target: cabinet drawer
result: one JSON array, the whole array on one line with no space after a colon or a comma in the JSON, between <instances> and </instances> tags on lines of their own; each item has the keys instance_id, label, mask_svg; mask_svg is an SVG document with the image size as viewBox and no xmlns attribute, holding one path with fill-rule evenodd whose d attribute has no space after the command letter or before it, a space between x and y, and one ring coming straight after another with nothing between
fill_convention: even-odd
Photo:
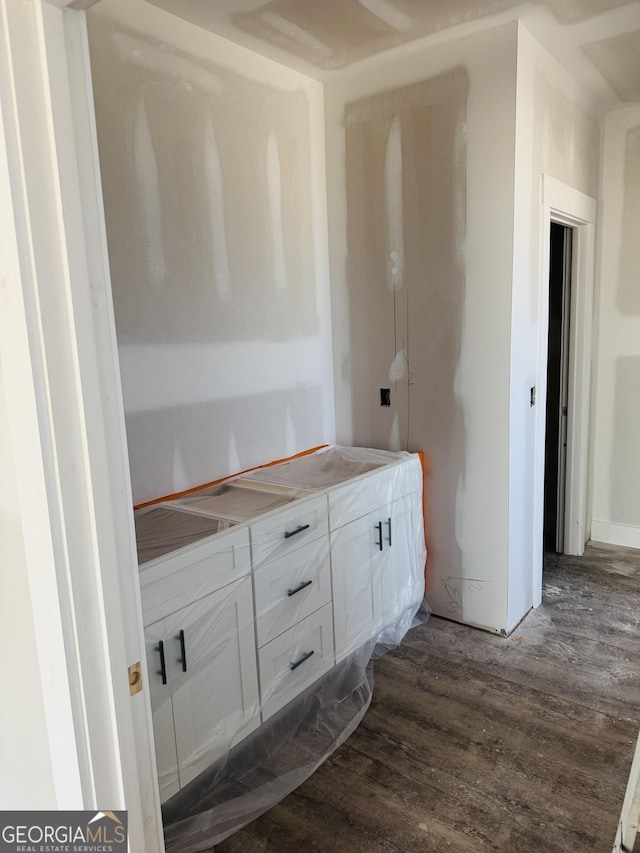
<instances>
[{"instance_id":1,"label":"cabinet drawer","mask_svg":"<svg viewBox=\"0 0 640 853\"><path fill-rule=\"evenodd\" d=\"M253 564L254 569L279 558L328 533L328 516L326 494L311 499L298 502L291 509L275 513L251 525L251 541Z\"/></svg>"},{"instance_id":2,"label":"cabinet drawer","mask_svg":"<svg viewBox=\"0 0 640 853\"><path fill-rule=\"evenodd\" d=\"M331 601L331 580L328 536L324 536L273 562L260 567L254 574L254 582L258 646L264 645Z\"/></svg>"},{"instance_id":3,"label":"cabinet drawer","mask_svg":"<svg viewBox=\"0 0 640 853\"><path fill-rule=\"evenodd\" d=\"M241 528L217 535L210 541L183 548L178 553L159 558L145 565L140 575L143 622L147 625L206 595L250 574L251 565L248 528Z\"/></svg>"},{"instance_id":4,"label":"cabinet drawer","mask_svg":"<svg viewBox=\"0 0 640 853\"><path fill-rule=\"evenodd\" d=\"M334 652L332 606L329 603L259 650L259 666L261 690L262 717L266 720L317 679L335 665Z\"/></svg>"},{"instance_id":5,"label":"cabinet drawer","mask_svg":"<svg viewBox=\"0 0 640 853\"><path fill-rule=\"evenodd\" d=\"M394 500L409 494L422 491L423 485L422 467L418 455L408 457L402 462L379 471L364 475L346 485L329 491L329 513L331 530L335 530L354 520L389 504Z\"/></svg>"}]
</instances>

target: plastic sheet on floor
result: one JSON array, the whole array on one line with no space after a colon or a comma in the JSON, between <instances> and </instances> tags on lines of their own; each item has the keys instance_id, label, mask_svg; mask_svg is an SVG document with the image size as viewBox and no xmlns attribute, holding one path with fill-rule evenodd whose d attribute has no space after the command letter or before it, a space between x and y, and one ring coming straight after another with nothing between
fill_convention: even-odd
<instances>
[{"instance_id":1,"label":"plastic sheet on floor","mask_svg":"<svg viewBox=\"0 0 640 853\"><path fill-rule=\"evenodd\" d=\"M417 455L334 447L304 457L253 472L137 512L136 523L142 576L149 565L167 571L161 558L196 547L201 540L216 541L257 520L235 550L222 587L202 597L176 586L175 606L144 628L150 672L156 660L163 677L149 677L167 853L189 853L208 850L282 800L307 779L357 729L372 701L374 658L397 646L411 627L429 616L423 601L426 551L422 510L422 470ZM207 583L205 560L201 575L191 570L192 583ZM353 476L368 475L364 486L354 487ZM286 518L285 533L277 526Z\"/></svg>"}]
</instances>

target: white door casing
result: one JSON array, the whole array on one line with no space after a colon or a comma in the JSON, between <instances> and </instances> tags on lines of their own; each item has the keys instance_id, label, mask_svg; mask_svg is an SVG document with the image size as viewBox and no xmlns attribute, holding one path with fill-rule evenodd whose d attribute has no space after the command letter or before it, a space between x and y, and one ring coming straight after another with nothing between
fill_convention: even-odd
<instances>
[{"instance_id":1,"label":"white door casing","mask_svg":"<svg viewBox=\"0 0 640 853\"><path fill-rule=\"evenodd\" d=\"M547 349L549 288L549 235L551 221L573 228L572 284L571 298L566 476L564 548L566 554L582 555L589 534L587 519L587 491L593 303L596 203L594 199L550 176L543 174L541 184L541 276L539 294L538 388L540 401L546 401ZM544 503L545 406L538 405L536 420L536 447L533 559L533 603L537 608L542 600L542 574Z\"/></svg>"},{"instance_id":2,"label":"white door casing","mask_svg":"<svg viewBox=\"0 0 640 853\"><path fill-rule=\"evenodd\" d=\"M26 558L55 794L54 809L129 809L130 850L155 853L164 849L151 724L124 423L107 254L84 12L57 8L40 0L0 0L0 349L26 549ZM144 690L130 696L128 666L141 661Z\"/></svg>"}]
</instances>

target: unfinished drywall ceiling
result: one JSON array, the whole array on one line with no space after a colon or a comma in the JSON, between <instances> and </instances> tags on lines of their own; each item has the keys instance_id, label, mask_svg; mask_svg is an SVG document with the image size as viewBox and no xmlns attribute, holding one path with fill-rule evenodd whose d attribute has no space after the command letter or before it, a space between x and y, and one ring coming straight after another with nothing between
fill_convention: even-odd
<instances>
[{"instance_id":1,"label":"unfinished drywall ceiling","mask_svg":"<svg viewBox=\"0 0 640 853\"><path fill-rule=\"evenodd\" d=\"M272 0L253 11L234 15L233 24L266 42L271 42L328 69L342 68L368 56L450 27L487 17L519 6L518 0L467 0L453 4L448 0L433 0L427 4L422 0L327 0L321 3L315 0ZM579 0L543 0L541 5L549 9L560 23L573 23L604 11L624 5L627 0L592 0L586 3Z\"/></svg>"},{"instance_id":2,"label":"unfinished drywall ceiling","mask_svg":"<svg viewBox=\"0 0 640 853\"><path fill-rule=\"evenodd\" d=\"M623 102L634 102L640 100L640 29L634 32L627 33L588 44L584 46L584 51Z\"/></svg>"},{"instance_id":3,"label":"unfinished drywall ceiling","mask_svg":"<svg viewBox=\"0 0 640 853\"><path fill-rule=\"evenodd\" d=\"M622 314L640 315L640 243L639 234L640 212L640 127L630 129L627 133L625 153L624 190L622 233L622 240L620 252L620 264L617 299L618 308Z\"/></svg>"},{"instance_id":4,"label":"unfinished drywall ceiling","mask_svg":"<svg viewBox=\"0 0 640 853\"><path fill-rule=\"evenodd\" d=\"M198 25L320 79L326 79L357 62L375 57L393 48L426 39L430 42L455 30L463 36L487 26L519 18L579 79L583 74L590 84L598 88L604 102L616 101L616 96L610 85L588 60L582 48L590 42L617 37L638 27L640 20L640 3L636 0L540 0L528 3L509 0L406 0L271 0L148 0L154 4ZM613 89L629 90L638 71L627 63L620 68Z\"/></svg>"}]
</instances>

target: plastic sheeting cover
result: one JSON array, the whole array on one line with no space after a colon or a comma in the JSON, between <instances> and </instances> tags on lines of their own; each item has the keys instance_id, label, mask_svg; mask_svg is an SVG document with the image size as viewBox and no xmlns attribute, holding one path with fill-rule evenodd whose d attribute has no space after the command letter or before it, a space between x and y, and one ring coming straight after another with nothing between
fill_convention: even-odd
<instances>
[{"instance_id":1,"label":"plastic sheeting cover","mask_svg":"<svg viewBox=\"0 0 640 853\"><path fill-rule=\"evenodd\" d=\"M428 614L423 602L426 554L422 510L422 468L416 454L335 447L255 472L137 515L137 528L146 545L140 552L157 557L141 564L141 577L152 580L154 604L145 614L145 634L166 845L169 853L207 850L286 797L355 731L370 704L373 686L373 658L400 643L409 628ZM233 527L216 536L216 522Z\"/></svg>"}]
</instances>

